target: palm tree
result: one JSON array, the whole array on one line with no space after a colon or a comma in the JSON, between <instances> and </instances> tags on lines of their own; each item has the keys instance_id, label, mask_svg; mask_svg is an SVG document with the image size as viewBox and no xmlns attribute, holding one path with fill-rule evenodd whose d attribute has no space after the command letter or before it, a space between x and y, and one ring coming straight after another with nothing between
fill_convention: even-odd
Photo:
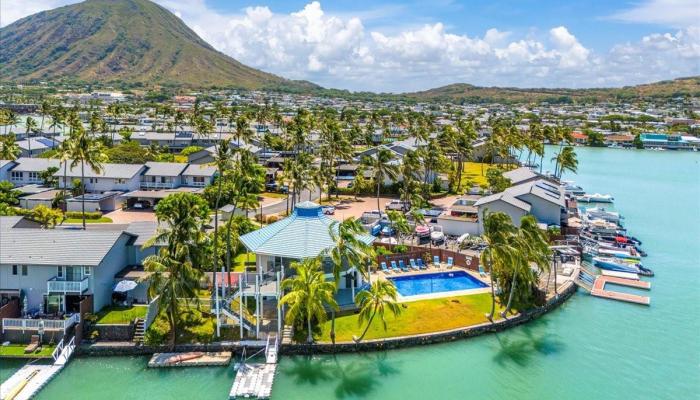
<instances>
[{"instance_id":1,"label":"palm tree","mask_svg":"<svg viewBox=\"0 0 700 400\"><path fill-rule=\"evenodd\" d=\"M9 134L4 135L0 139L0 159L7 160L15 160L21 155L22 151L18 144L16 143L16 139L14 133L10 132Z\"/></svg>"},{"instance_id":2,"label":"palm tree","mask_svg":"<svg viewBox=\"0 0 700 400\"><path fill-rule=\"evenodd\" d=\"M35 131L37 126L37 124L35 120L30 116L29 115L26 119L25 123L26 133L26 137L28 145L28 151L30 159L32 157L31 144L31 133Z\"/></svg>"},{"instance_id":3,"label":"palm tree","mask_svg":"<svg viewBox=\"0 0 700 400\"><path fill-rule=\"evenodd\" d=\"M69 153L72 160L71 165L71 170L80 164L81 170L81 184L85 189L85 164L95 173L101 173L103 169L103 162L107 158L101 143L91 138L83 128L81 123L72 128L73 130L69 144ZM84 231L86 228L85 203L85 196L84 193L81 197L82 222Z\"/></svg>"},{"instance_id":4,"label":"palm tree","mask_svg":"<svg viewBox=\"0 0 700 400\"><path fill-rule=\"evenodd\" d=\"M576 173L578 164L578 162L574 148L571 146L566 146L561 150L557 156L552 158L552 161L556 161L555 172L555 176L560 179L566 169L571 172Z\"/></svg>"},{"instance_id":5,"label":"palm tree","mask_svg":"<svg viewBox=\"0 0 700 400\"><path fill-rule=\"evenodd\" d=\"M398 167L391 163L394 158L393 154L388 148L380 147L374 157L366 157L363 162L372 169L373 178L376 188L377 209L381 212L380 201L380 189L386 177L387 178L394 180L398 177Z\"/></svg>"},{"instance_id":6,"label":"palm tree","mask_svg":"<svg viewBox=\"0 0 700 400\"><path fill-rule=\"evenodd\" d=\"M64 126L65 111L62 106L59 105L51 110L51 123L49 127L53 132L52 141L54 149L55 147L56 128Z\"/></svg>"},{"instance_id":7,"label":"palm tree","mask_svg":"<svg viewBox=\"0 0 700 400\"><path fill-rule=\"evenodd\" d=\"M401 314L401 308L397 300L397 290L393 283L389 280L377 280L371 284L370 289L361 291L355 296L355 303L360 308L358 322L361 326L367 320L367 325L359 338L353 336L353 340L358 343L362 341L371 326L375 316L379 315L385 332L387 328L387 322L385 316L387 308L395 317Z\"/></svg>"},{"instance_id":8,"label":"palm tree","mask_svg":"<svg viewBox=\"0 0 700 400\"><path fill-rule=\"evenodd\" d=\"M295 276L285 279L281 284L281 288L291 290L279 300L279 306L288 305L289 307L286 313L286 323L293 324L300 320L305 321L307 330L307 343L313 343L312 324L314 320L320 324L327 320L326 307L336 310L339 308L334 296L336 285L331 281L326 281L321 265L321 257L303 259L301 262L294 262L290 265L296 272Z\"/></svg>"},{"instance_id":9,"label":"palm tree","mask_svg":"<svg viewBox=\"0 0 700 400\"><path fill-rule=\"evenodd\" d=\"M517 254L517 249L513 247L510 239L515 233L515 228L512 224L511 219L507 214L500 212L491 213L485 209L483 217L483 237L487 245L480 255L480 263L484 266L488 267L489 275L491 279L491 294L492 300L490 313L486 316L491 322L495 313L495 302L496 294L495 292L496 278L495 270L507 270L513 262Z\"/></svg>"}]
</instances>

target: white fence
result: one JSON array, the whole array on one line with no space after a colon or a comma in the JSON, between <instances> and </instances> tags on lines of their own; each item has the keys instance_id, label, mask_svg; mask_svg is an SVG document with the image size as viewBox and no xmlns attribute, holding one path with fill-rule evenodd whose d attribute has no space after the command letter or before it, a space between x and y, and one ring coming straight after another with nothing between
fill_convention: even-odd
<instances>
[{"instance_id":1,"label":"white fence","mask_svg":"<svg viewBox=\"0 0 700 400\"><path fill-rule=\"evenodd\" d=\"M153 322L157 316L159 312L159 306L158 302L159 296L156 296L149 304L147 313L144 322L144 333Z\"/></svg>"},{"instance_id":2,"label":"white fence","mask_svg":"<svg viewBox=\"0 0 700 400\"><path fill-rule=\"evenodd\" d=\"M26 331L25 330L39 331L42 326L44 330L63 331L64 333L75 324L80 323L80 315L76 313L71 315L69 318L61 320L35 319L5 318L2 321L2 329L3 333L6 329Z\"/></svg>"},{"instance_id":3,"label":"white fence","mask_svg":"<svg viewBox=\"0 0 700 400\"><path fill-rule=\"evenodd\" d=\"M47 289L49 293L55 292L70 293L68 292L82 293L88 289L88 278L85 278L79 281L69 281L57 280L54 278L47 281Z\"/></svg>"}]
</instances>

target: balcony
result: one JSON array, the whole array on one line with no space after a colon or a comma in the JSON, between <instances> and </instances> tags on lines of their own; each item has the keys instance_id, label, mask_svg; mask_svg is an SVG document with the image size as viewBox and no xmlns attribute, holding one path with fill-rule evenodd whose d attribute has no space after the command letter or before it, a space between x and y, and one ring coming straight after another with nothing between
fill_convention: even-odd
<instances>
[{"instance_id":1,"label":"balcony","mask_svg":"<svg viewBox=\"0 0 700 400\"><path fill-rule=\"evenodd\" d=\"M77 281L59 280L56 276L47 281L47 293L74 293L81 294L88 289L88 279L87 277Z\"/></svg>"},{"instance_id":2,"label":"balcony","mask_svg":"<svg viewBox=\"0 0 700 400\"><path fill-rule=\"evenodd\" d=\"M2 330L3 334L7 330L38 331L42 329L46 331L63 331L64 333L72 326L80 322L80 315L76 313L71 315L64 319L45 319L11 318L6 318L2 319Z\"/></svg>"}]
</instances>

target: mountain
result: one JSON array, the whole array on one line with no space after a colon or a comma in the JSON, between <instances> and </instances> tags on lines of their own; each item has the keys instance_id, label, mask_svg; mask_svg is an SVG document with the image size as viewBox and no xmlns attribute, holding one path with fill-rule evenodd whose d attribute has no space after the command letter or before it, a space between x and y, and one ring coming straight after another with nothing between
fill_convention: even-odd
<instances>
[{"instance_id":1,"label":"mountain","mask_svg":"<svg viewBox=\"0 0 700 400\"><path fill-rule=\"evenodd\" d=\"M595 101L630 100L644 98L668 98L682 96L700 97L700 76L696 76L633 86L627 86L620 88L566 89L548 89L544 88L534 89L490 87L480 87L461 83L444 86L419 92L407 93L403 96L420 101L485 102L519 102L536 102L547 101L555 103L566 103L576 101Z\"/></svg>"},{"instance_id":2,"label":"mountain","mask_svg":"<svg viewBox=\"0 0 700 400\"><path fill-rule=\"evenodd\" d=\"M214 49L168 10L148 0L90 0L31 15L0 29L0 81L52 80L77 81L114 84L175 85L195 87L233 87L249 89L276 88L291 90L311 90L319 87L308 82L292 81L246 66Z\"/></svg>"}]
</instances>

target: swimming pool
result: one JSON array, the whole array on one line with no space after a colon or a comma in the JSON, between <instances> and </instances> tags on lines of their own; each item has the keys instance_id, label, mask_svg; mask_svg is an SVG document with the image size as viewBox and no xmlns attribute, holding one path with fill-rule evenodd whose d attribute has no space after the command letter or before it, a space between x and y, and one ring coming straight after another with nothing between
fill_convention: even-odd
<instances>
[{"instance_id":1,"label":"swimming pool","mask_svg":"<svg viewBox=\"0 0 700 400\"><path fill-rule=\"evenodd\" d=\"M457 291L482 288L488 287L488 285L473 277L466 272L458 270L454 271L426 274L391 277L386 278L394 283L399 293L403 296L410 296L444 292Z\"/></svg>"}]
</instances>

